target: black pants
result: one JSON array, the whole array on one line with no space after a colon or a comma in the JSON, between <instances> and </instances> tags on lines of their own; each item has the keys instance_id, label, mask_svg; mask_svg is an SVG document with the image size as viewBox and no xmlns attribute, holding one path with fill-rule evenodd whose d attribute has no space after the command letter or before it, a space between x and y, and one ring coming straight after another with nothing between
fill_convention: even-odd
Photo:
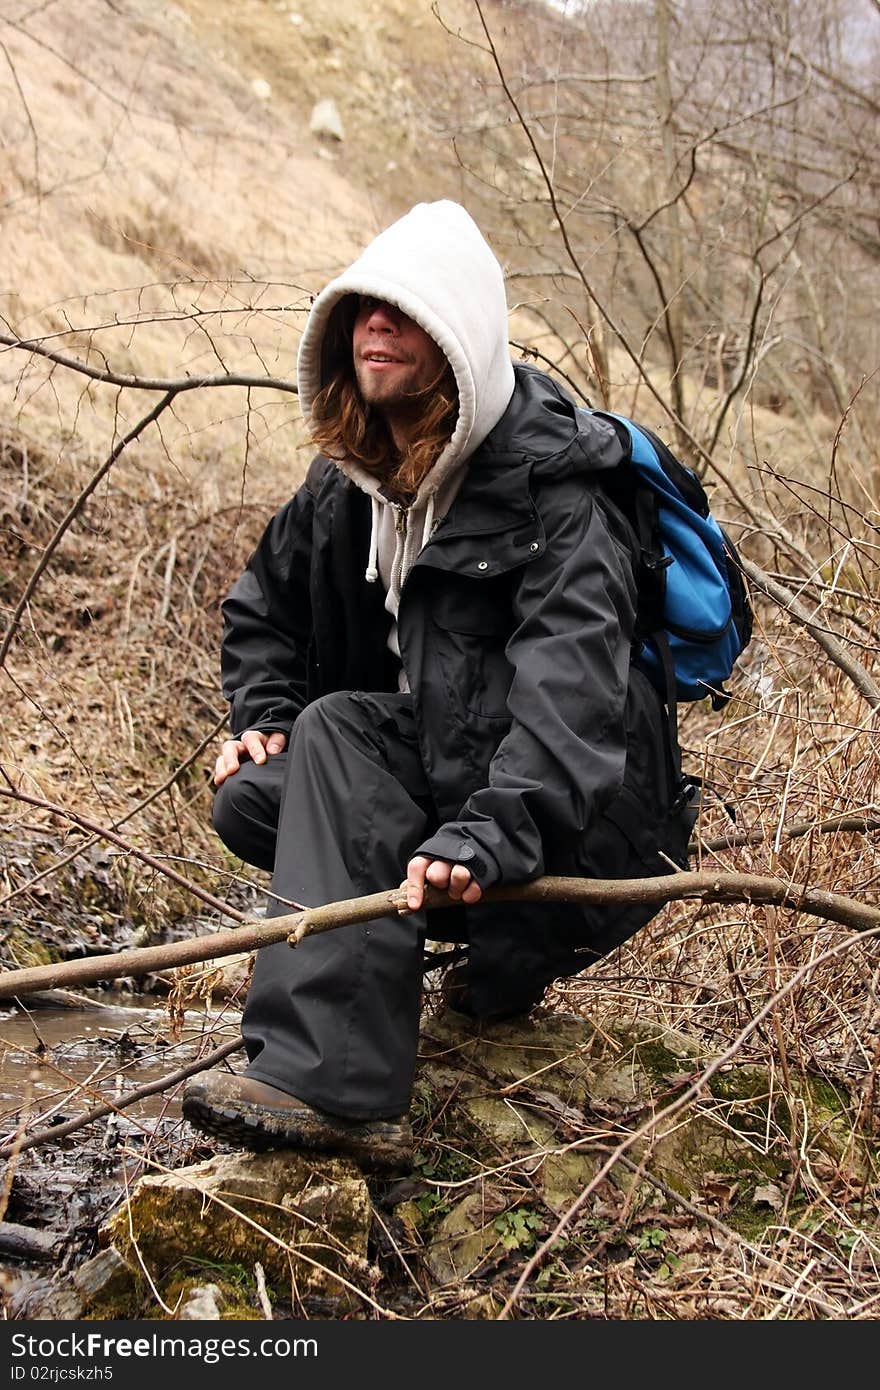
<instances>
[{"instance_id":1,"label":"black pants","mask_svg":"<svg viewBox=\"0 0 880 1390\"><path fill-rule=\"evenodd\" d=\"M284 942L259 951L243 1019L249 1074L332 1113L359 1119L401 1114L408 1106L417 1050L425 938L468 941L467 981L473 1007L481 1015L530 1007L553 979L579 972L632 936L657 910L638 903L618 907L500 903L437 910L338 928L305 940L294 950ZM409 695L338 693L314 701L297 719L288 750L259 766L249 762L219 787L214 804L214 823L223 841L243 860L272 872L270 916L285 913L291 900L309 907L388 889L401 882L413 851L437 826L417 742ZM663 717L655 694L634 680L625 784L579 843L551 842L545 846L546 872L623 879L669 871L658 850L685 866L691 818L669 811L676 791L666 762Z\"/></svg>"},{"instance_id":2,"label":"black pants","mask_svg":"<svg viewBox=\"0 0 880 1390\"><path fill-rule=\"evenodd\" d=\"M437 826L417 745L410 696L344 693L327 696L308 706L296 721L289 748L260 766L247 762L217 790L213 821L223 841L243 860L273 871L269 917L291 910L280 898L312 906L384 890L401 882L413 850ZM295 950L283 942L259 950L241 1027L250 1061L246 1073L332 1113L366 1119L403 1113L408 1107L417 1049L426 922L424 912L342 927L305 939Z\"/></svg>"}]
</instances>

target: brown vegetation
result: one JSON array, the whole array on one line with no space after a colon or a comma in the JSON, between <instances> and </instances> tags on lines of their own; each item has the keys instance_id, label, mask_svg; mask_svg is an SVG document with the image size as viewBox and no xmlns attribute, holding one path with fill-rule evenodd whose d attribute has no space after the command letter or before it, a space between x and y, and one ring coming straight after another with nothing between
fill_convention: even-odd
<instances>
[{"instance_id":1,"label":"brown vegetation","mask_svg":"<svg viewBox=\"0 0 880 1390\"><path fill-rule=\"evenodd\" d=\"M714 507L747 558L759 623L722 715L699 704L681 712L686 763L707 782L694 867L768 876L878 906L878 397L875 61L880 21L868 0L736 5L598 4L564 17L531 1L350 3L213 5L190 0L162 9L88 1L4 13L0 342L0 601L4 610L0 916L6 965L159 939L220 922L192 896L114 842L109 848L61 815L15 799L16 790L102 825L234 906L251 905L264 882L227 858L210 830L207 740L224 715L217 683L218 603L268 516L298 482L308 456L291 387L298 328L312 292L374 231L418 198L460 197L486 228L509 273L512 339L583 393L658 427L711 482ZM788 907L747 902L671 905L614 957L555 990L549 1002L604 1027L635 1013L687 1034L716 1055L738 1040L737 1059L767 1066L785 1096L794 1071L843 1087L854 1102L853 1131L877 1150L880 968L875 932L856 933ZM816 1297L801 1301L768 1286L731 1289L731 1269L709 1261L692 1278L704 1301L639 1295L639 1269L628 1273L610 1315L750 1317L877 1316L877 1173L855 1190L820 1163L806 1203L787 1192L762 1241ZM556 1260L549 1316L578 1316L565 1289L601 1270L605 1246L584 1244L581 1226L575 1258ZM786 1121L755 1140L809 1170L810 1147L794 1097ZM341 144L308 132L314 102L336 99L346 133ZM506 1271L508 1294L524 1268L526 1239ZM243 381L192 388L191 377Z\"/></svg>"}]
</instances>

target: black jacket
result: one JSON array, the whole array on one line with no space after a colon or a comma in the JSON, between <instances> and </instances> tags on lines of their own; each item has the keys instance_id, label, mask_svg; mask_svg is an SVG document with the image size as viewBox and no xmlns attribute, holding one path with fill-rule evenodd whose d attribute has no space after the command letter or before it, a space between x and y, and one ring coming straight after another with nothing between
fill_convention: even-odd
<instances>
[{"instance_id":1,"label":"black jacket","mask_svg":"<svg viewBox=\"0 0 880 1390\"><path fill-rule=\"evenodd\" d=\"M670 871L660 852L685 865L688 819L671 810L679 790L659 696L631 662L636 603L631 531L601 490L600 475L621 462L621 445L610 423L576 411L565 391L532 367L517 366L515 392L505 415L470 459L458 496L405 579L398 617L398 641L413 700L424 766L436 806L438 828L419 850L468 865L481 886L520 881L548 872L627 878ZM389 621L381 585L365 583L370 501L333 463L318 457L298 493L270 522L247 568L224 603L223 682L235 734L248 728L289 730L300 710L313 699L341 689L396 690L398 673L386 645ZM599 955L634 932L652 913L643 909L575 914L556 908L546 978L577 966L566 954L581 948ZM535 908L501 914L534 937ZM497 924L489 957L503 957ZM494 914L484 905L480 923Z\"/></svg>"}]
</instances>

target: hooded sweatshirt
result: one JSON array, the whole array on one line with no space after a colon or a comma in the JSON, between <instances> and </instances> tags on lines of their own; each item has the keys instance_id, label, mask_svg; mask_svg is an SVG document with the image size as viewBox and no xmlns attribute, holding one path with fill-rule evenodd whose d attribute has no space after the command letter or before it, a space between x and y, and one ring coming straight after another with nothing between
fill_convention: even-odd
<instances>
[{"instance_id":1,"label":"hooded sweatshirt","mask_svg":"<svg viewBox=\"0 0 880 1390\"><path fill-rule=\"evenodd\" d=\"M469 459L504 414L514 389L514 374L509 352L506 297L501 266L469 214L455 202L444 200L419 204L375 238L352 265L325 287L312 305L298 353L298 388L303 414L308 423L313 402L324 383L324 340L346 297L363 294L396 306L434 339L452 367L458 392L458 415L451 438L420 485L411 505L404 509L384 495L379 478L353 460L338 457L335 464L371 498L371 531L366 583L381 578L386 590L386 608L393 619L388 645L399 658L396 623L402 587L414 561L454 499Z\"/></svg>"}]
</instances>

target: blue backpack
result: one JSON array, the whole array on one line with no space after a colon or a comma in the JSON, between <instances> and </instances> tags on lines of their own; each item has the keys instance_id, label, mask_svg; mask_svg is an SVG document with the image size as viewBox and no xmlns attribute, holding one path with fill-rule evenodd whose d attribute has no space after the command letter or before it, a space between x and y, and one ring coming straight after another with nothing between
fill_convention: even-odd
<instances>
[{"instance_id":1,"label":"blue backpack","mask_svg":"<svg viewBox=\"0 0 880 1390\"><path fill-rule=\"evenodd\" d=\"M676 703L710 698L718 710L731 698L724 684L752 635L753 616L735 546L711 514L707 494L696 474L680 462L653 432L620 415L592 411L613 424L626 451L626 461L610 473L600 475L602 487L630 523L637 541L637 580L639 597L636 664L648 675L666 701L677 751Z\"/></svg>"}]
</instances>

